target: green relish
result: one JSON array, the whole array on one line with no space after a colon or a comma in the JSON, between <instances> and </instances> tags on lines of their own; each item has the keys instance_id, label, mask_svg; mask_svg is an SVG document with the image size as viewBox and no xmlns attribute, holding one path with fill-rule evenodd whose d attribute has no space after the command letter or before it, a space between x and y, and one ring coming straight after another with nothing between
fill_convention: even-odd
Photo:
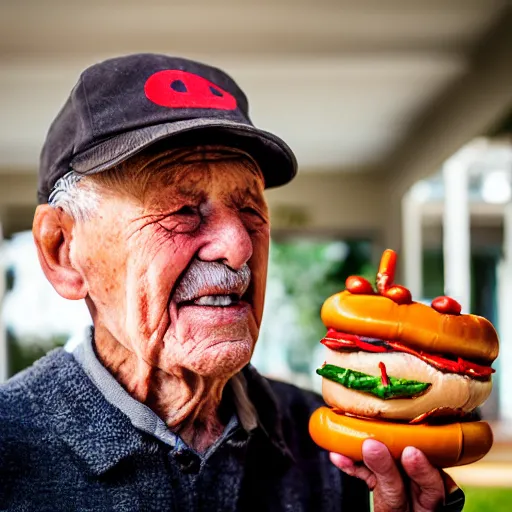
<instances>
[{"instance_id":1,"label":"green relish","mask_svg":"<svg viewBox=\"0 0 512 512\"><path fill-rule=\"evenodd\" d=\"M389 384L385 385L381 377L373 376L353 370L342 368L331 364L327 364L320 368L315 372L323 377L333 381L353 390L371 394L382 399L405 398L416 396L426 391L432 384L388 376Z\"/></svg>"}]
</instances>

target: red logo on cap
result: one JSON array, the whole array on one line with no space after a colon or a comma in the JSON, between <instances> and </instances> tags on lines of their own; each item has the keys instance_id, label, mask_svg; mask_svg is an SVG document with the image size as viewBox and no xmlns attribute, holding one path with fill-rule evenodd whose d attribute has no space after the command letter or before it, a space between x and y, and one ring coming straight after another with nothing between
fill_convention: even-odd
<instances>
[{"instance_id":1,"label":"red logo on cap","mask_svg":"<svg viewBox=\"0 0 512 512\"><path fill-rule=\"evenodd\" d=\"M145 95L149 100L158 105L171 108L199 108L229 110L234 110L237 106L235 97L218 86L202 77L185 71L177 70L164 70L155 73L148 78L144 87Z\"/></svg>"}]
</instances>

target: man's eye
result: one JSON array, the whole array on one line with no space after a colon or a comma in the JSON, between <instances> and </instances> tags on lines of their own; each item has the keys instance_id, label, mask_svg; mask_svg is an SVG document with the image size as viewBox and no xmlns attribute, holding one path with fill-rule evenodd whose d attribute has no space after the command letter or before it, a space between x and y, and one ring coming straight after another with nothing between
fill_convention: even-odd
<instances>
[{"instance_id":1,"label":"man's eye","mask_svg":"<svg viewBox=\"0 0 512 512\"><path fill-rule=\"evenodd\" d=\"M201 218L198 210L196 207L185 205L160 220L158 224L168 231L176 233L186 233L194 231L200 226Z\"/></svg>"},{"instance_id":2,"label":"man's eye","mask_svg":"<svg viewBox=\"0 0 512 512\"><path fill-rule=\"evenodd\" d=\"M245 207L240 210L240 213L244 219L244 222L250 230L259 229L268 222L264 215L255 209L251 207Z\"/></svg>"},{"instance_id":3,"label":"man's eye","mask_svg":"<svg viewBox=\"0 0 512 512\"><path fill-rule=\"evenodd\" d=\"M246 213L257 216L261 218L262 218L261 214L256 210L253 208L249 207L245 207L240 210L241 213Z\"/></svg>"},{"instance_id":4,"label":"man's eye","mask_svg":"<svg viewBox=\"0 0 512 512\"><path fill-rule=\"evenodd\" d=\"M187 206L182 206L180 209L175 212L174 213L174 214L183 215L194 215L198 214L197 209L194 207L186 205Z\"/></svg>"}]
</instances>

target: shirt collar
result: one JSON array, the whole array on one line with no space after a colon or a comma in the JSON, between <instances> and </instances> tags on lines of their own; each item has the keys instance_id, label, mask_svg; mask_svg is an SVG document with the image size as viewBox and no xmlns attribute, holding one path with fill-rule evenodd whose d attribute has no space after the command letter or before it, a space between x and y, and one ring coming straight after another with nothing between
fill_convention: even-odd
<instances>
[{"instance_id":1,"label":"shirt collar","mask_svg":"<svg viewBox=\"0 0 512 512\"><path fill-rule=\"evenodd\" d=\"M130 421L134 427L153 436L168 445L174 447L177 441L177 436L168 429L164 421L151 409L131 396L100 362L96 355L93 344L93 330L91 326L86 330L83 342L73 350L73 355L91 381L110 404L122 412Z\"/></svg>"},{"instance_id":2,"label":"shirt collar","mask_svg":"<svg viewBox=\"0 0 512 512\"><path fill-rule=\"evenodd\" d=\"M94 332L93 327L87 327L82 342L75 345L72 353L87 375L109 403L125 414L130 420L133 426L153 436L171 446L175 446L178 437L168 429L164 421L152 410L132 397L117 381L98 359L94 347ZM231 378L229 383L237 416L235 420L237 425L239 420L243 428L248 432L254 430L259 425L258 414L248 395L245 375L241 372Z\"/></svg>"}]
</instances>

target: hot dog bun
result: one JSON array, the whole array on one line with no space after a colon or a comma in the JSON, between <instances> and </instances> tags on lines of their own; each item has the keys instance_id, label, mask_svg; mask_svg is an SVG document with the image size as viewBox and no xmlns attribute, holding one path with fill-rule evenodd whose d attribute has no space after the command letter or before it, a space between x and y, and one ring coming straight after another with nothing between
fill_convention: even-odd
<instances>
[{"instance_id":1,"label":"hot dog bun","mask_svg":"<svg viewBox=\"0 0 512 512\"><path fill-rule=\"evenodd\" d=\"M344 291L332 296L325 301L321 311L321 318L326 327L353 334L387 340L399 341L417 350L454 356L489 365L497 358L499 349L498 337L493 325L485 318L474 315L449 315L440 313L431 307L420 303L398 304L389 298L379 295L359 295Z\"/></svg>"},{"instance_id":2,"label":"hot dog bun","mask_svg":"<svg viewBox=\"0 0 512 512\"><path fill-rule=\"evenodd\" d=\"M437 426L427 425L412 425L362 419L339 414L326 407L321 407L314 412L309 422L309 432L315 443L327 450L343 454L355 461L362 461L362 445L365 439L371 438L384 443L388 448L395 459L399 459L404 448L412 445L424 452L432 465L443 468L472 463L482 458L490 450L493 440L492 432L488 424L482 421L455 423Z\"/></svg>"}]
</instances>

